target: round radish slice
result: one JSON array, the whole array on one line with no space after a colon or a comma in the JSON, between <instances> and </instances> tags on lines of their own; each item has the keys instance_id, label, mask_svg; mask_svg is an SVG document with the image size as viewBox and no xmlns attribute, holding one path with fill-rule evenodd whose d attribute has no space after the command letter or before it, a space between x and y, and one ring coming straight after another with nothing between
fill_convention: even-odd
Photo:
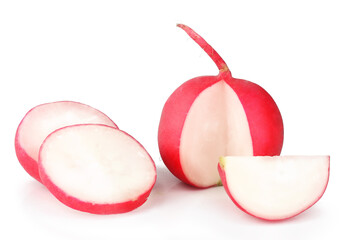
<instances>
[{"instance_id":1,"label":"round radish slice","mask_svg":"<svg viewBox=\"0 0 345 240\"><path fill-rule=\"evenodd\" d=\"M56 129L70 125L79 124L103 124L118 128L117 127L114 122L102 112L87 105L81 103L68 101L62 101L60 102L56 102L39 105L31 109L25 116L18 127L15 138L15 148L18 160L26 171L37 180L41 181L39 176L37 163L39 150L42 143L47 136Z\"/></svg>"},{"instance_id":2,"label":"round radish slice","mask_svg":"<svg viewBox=\"0 0 345 240\"><path fill-rule=\"evenodd\" d=\"M40 149L39 160L39 171L43 183L57 199L66 205L74 209L95 214L108 214L128 212L142 205L147 199L156 180L156 170L154 162L141 144L136 141L133 137L122 131L105 125L85 124L86 125L75 125L59 129L49 135L43 143Z\"/></svg>"}]
</instances>

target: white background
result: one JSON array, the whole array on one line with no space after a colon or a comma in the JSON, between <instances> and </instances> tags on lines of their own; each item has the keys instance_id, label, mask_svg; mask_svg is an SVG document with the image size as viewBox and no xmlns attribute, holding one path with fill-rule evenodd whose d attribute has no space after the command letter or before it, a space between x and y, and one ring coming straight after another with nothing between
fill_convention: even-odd
<instances>
[{"instance_id":1,"label":"white background","mask_svg":"<svg viewBox=\"0 0 345 240\"><path fill-rule=\"evenodd\" d=\"M345 18L343 1L283 1L199 1L176 0L172 1L45 1L13 1L0 1L0 37L1 123L0 127L1 159L0 187L2 191L0 203L1 224L0 239L225 239L344 239L345 189L344 127L345 39L344 30ZM217 68L204 52L180 29L175 26L177 22L187 24L205 38L220 54L228 64L234 77L250 80L264 87L276 101L283 116L285 128L285 139L282 155L306 155L327 154L331 155L331 175L329 185L322 199L309 210L292 219L273 223L256 219L240 211L231 201L222 187L200 190L186 186L168 172L160 157L157 142L157 131L162 108L169 95L183 82L196 76L217 74ZM143 144L156 163L158 170L157 182L147 202L139 208L129 213L118 215L100 216L75 211L58 202L43 186L31 178L22 168L16 158L14 148L14 137L17 126L27 111L38 104L60 100L79 101L99 109L112 118L119 127L132 135Z\"/></svg>"}]
</instances>

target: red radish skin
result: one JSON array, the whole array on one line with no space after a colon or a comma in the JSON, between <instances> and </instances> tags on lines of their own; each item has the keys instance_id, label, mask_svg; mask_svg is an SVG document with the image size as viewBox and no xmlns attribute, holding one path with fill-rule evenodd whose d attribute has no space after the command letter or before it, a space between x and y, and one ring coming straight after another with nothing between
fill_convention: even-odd
<instances>
[{"instance_id":1,"label":"red radish skin","mask_svg":"<svg viewBox=\"0 0 345 240\"><path fill-rule=\"evenodd\" d=\"M216 76L203 76L194 78L186 82L174 91L165 104L161 116L158 134L159 149L163 160L168 169L178 178L184 182L193 186L202 188L214 186L218 182L205 186L192 181L187 177L186 172L187 169L183 169L180 149L181 143L181 137L187 116L195 100L200 96L202 92L220 82L224 82L228 86L236 93L239 100L243 107L247 119L250 132L253 155L268 155L272 156L280 154L282 149L284 134L282 117L278 108L272 97L260 86L251 82L233 77L227 65L217 52L200 36L191 29L185 25L180 24L176 25L181 28L208 54L218 67L220 73ZM217 159L213 159L214 163L214 172L217 172ZM221 155L231 155L231 152L225 152Z\"/></svg>"},{"instance_id":2,"label":"red radish skin","mask_svg":"<svg viewBox=\"0 0 345 240\"><path fill-rule=\"evenodd\" d=\"M16 134L15 143L15 147L16 155L18 159L19 162L27 173L32 177L38 181L41 182L41 180L39 176L39 172L38 170L37 163L33 158L29 156L19 143L18 136L17 138L18 133Z\"/></svg>"},{"instance_id":3,"label":"red radish skin","mask_svg":"<svg viewBox=\"0 0 345 240\"><path fill-rule=\"evenodd\" d=\"M41 157L39 157L38 166L39 170L40 178L42 182L47 188L60 202L69 207L76 210L85 212L93 214L98 214L102 215L115 214L125 213L133 210L139 207L145 203L149 196L153 187L156 181L157 175L154 176L154 181L150 187L143 193L135 199L131 201L124 202L111 204L100 204L89 202L83 201L66 193L53 182L47 174L45 169L42 163ZM50 136L56 132L66 128L77 126L94 125L103 126L109 128L113 128L123 133L134 140L139 146L145 149L139 142L130 135L123 131L113 127L101 124L76 124L78 125L68 126L56 130L47 136L41 147L40 153L44 144ZM151 161L156 173L156 167L154 162L148 152L145 150Z\"/></svg>"},{"instance_id":4,"label":"red radish skin","mask_svg":"<svg viewBox=\"0 0 345 240\"><path fill-rule=\"evenodd\" d=\"M36 160L29 155L20 143L20 137L19 137L22 125L25 120L32 112L41 107L57 104L74 104L84 106L91 109L96 112L102 115L106 118L109 123L109 125L114 127L117 128L117 126L112 120L99 110L95 109L90 106L78 102L68 101L61 101L57 102L54 102L41 104L29 110L21 121L17 129L15 137L15 149L17 158L19 162L28 174L38 181L41 182L41 180L39 174L37 162L38 159ZM53 118L52 121L54 121Z\"/></svg>"},{"instance_id":5,"label":"red radish skin","mask_svg":"<svg viewBox=\"0 0 345 240\"><path fill-rule=\"evenodd\" d=\"M312 207L315 203L319 201L325 192L327 188L329 180L330 167L328 167L328 174L327 183L326 183L323 191L317 199L307 207L301 211L295 214L285 218L273 219L268 219L258 216L255 215L243 208L236 200L233 196L229 189L228 182L227 184L226 174L224 170L224 166L222 166L221 162L219 162L217 167L221 180L223 186L227 194L235 205L241 210L247 214L262 220L275 222L276 221L280 221L292 218L302 213ZM328 160L329 162L329 157Z\"/></svg>"}]
</instances>

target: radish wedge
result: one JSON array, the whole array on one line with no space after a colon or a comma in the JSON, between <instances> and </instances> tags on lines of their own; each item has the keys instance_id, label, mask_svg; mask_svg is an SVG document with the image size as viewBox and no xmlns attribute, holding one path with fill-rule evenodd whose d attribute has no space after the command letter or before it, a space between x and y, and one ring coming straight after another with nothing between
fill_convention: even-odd
<instances>
[{"instance_id":1,"label":"radish wedge","mask_svg":"<svg viewBox=\"0 0 345 240\"><path fill-rule=\"evenodd\" d=\"M226 191L235 204L243 211L253 216L267 220L280 220L290 218L299 214L312 206L321 198L327 187L329 176L330 156L276 156L272 157L264 156L232 156L230 157L222 157L219 162L218 168L223 185Z\"/></svg>"}]
</instances>

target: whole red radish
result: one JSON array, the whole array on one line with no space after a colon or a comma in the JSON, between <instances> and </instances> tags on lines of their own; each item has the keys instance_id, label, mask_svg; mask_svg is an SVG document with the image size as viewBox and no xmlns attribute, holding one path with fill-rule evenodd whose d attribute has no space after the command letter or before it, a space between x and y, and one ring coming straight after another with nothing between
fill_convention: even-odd
<instances>
[{"instance_id":1,"label":"whole red radish","mask_svg":"<svg viewBox=\"0 0 345 240\"><path fill-rule=\"evenodd\" d=\"M162 113L159 126L158 137L159 148L164 163L175 176L187 184L202 188L209 187L221 183L217 168L218 161L220 156L243 155L279 155L282 149L284 132L282 119L279 109L271 96L261 86L245 80L234 78L225 62L213 48L199 35L186 25L178 24L177 26L181 28L208 54L218 67L220 73L216 76L203 76L194 78L186 82L174 91L165 104Z\"/></svg>"}]
</instances>

